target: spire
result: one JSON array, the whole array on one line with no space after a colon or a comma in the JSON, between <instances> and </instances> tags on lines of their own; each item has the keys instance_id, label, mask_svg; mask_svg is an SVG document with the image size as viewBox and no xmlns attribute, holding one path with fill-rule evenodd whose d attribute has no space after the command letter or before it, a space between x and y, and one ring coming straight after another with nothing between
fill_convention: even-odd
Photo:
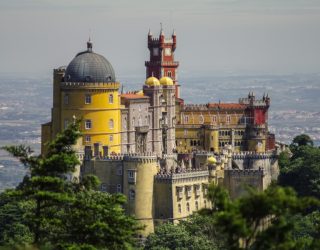
<instances>
[{"instance_id":1,"label":"spire","mask_svg":"<svg viewBox=\"0 0 320 250\"><path fill-rule=\"evenodd\" d=\"M176 36L176 33L174 28L173 31L172 36Z\"/></svg>"},{"instance_id":2,"label":"spire","mask_svg":"<svg viewBox=\"0 0 320 250\"><path fill-rule=\"evenodd\" d=\"M87 50L90 52L92 52L92 49L93 45L90 37L89 35L89 39L87 43Z\"/></svg>"},{"instance_id":3,"label":"spire","mask_svg":"<svg viewBox=\"0 0 320 250\"><path fill-rule=\"evenodd\" d=\"M150 28L149 29L148 36L152 36L152 34Z\"/></svg>"},{"instance_id":4,"label":"spire","mask_svg":"<svg viewBox=\"0 0 320 250\"><path fill-rule=\"evenodd\" d=\"M160 36L164 36L164 34L163 30L162 23L160 23Z\"/></svg>"}]
</instances>

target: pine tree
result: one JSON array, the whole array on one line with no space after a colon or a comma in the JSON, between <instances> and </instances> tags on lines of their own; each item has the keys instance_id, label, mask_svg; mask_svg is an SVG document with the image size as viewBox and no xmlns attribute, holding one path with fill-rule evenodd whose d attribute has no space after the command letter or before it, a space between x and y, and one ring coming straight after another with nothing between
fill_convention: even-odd
<instances>
[{"instance_id":1,"label":"pine tree","mask_svg":"<svg viewBox=\"0 0 320 250\"><path fill-rule=\"evenodd\" d=\"M29 207L24 211L19 211L19 216L26 219L19 224L22 229L27 231L24 235L29 236L28 240L21 240L23 244L32 241L35 247L39 247L45 245L63 249L92 249L127 248L134 243L133 237L136 231L140 228L134 219L125 215L123 208L126 198L122 195L113 195L96 191L99 182L96 176L87 176L79 182L68 181L67 176L74 171L76 166L80 164L72 147L81 135L79 131L79 122L75 122L55 138L48 146L48 153L44 156L34 156L31 148L24 145L3 147L9 152L20 160L28 169L29 173L15 190L8 191L6 195L7 200L0 196L0 223L1 221L1 212L5 212L10 216L14 216L15 210L8 211L8 207L13 206L17 209L24 202L29 203ZM10 221L4 222L4 226L10 229L17 225ZM8 243L8 240L3 239L3 244ZM3 235L7 234L11 230L6 230ZM12 235L11 240L18 236Z\"/></svg>"}]
</instances>

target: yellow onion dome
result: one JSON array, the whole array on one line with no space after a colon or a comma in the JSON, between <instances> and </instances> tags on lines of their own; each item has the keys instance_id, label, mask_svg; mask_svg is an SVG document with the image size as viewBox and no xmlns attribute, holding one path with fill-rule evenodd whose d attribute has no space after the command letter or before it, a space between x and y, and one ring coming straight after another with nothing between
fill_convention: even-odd
<instances>
[{"instance_id":1,"label":"yellow onion dome","mask_svg":"<svg viewBox=\"0 0 320 250\"><path fill-rule=\"evenodd\" d=\"M210 165L216 164L217 161L215 157L212 156L208 158L207 161L209 165Z\"/></svg>"},{"instance_id":2,"label":"yellow onion dome","mask_svg":"<svg viewBox=\"0 0 320 250\"><path fill-rule=\"evenodd\" d=\"M174 84L172 79L169 77L162 77L160 80L160 84L162 85L171 86Z\"/></svg>"},{"instance_id":3,"label":"yellow onion dome","mask_svg":"<svg viewBox=\"0 0 320 250\"><path fill-rule=\"evenodd\" d=\"M135 94L143 96L144 94L143 90L140 90L135 93Z\"/></svg>"},{"instance_id":4,"label":"yellow onion dome","mask_svg":"<svg viewBox=\"0 0 320 250\"><path fill-rule=\"evenodd\" d=\"M148 78L147 79L145 82L146 85L151 86L159 86L160 84L159 80L155 77L152 76Z\"/></svg>"}]
</instances>

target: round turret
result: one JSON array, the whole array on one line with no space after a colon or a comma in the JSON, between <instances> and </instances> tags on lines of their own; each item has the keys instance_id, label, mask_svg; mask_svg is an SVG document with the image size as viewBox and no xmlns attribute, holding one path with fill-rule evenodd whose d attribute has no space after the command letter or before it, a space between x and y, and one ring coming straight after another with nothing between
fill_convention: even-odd
<instances>
[{"instance_id":1,"label":"round turret","mask_svg":"<svg viewBox=\"0 0 320 250\"><path fill-rule=\"evenodd\" d=\"M155 77L152 76L148 78L147 79L145 82L146 85L151 86L160 86L160 84L159 80Z\"/></svg>"},{"instance_id":2,"label":"round turret","mask_svg":"<svg viewBox=\"0 0 320 250\"><path fill-rule=\"evenodd\" d=\"M172 86L173 84L173 80L169 77L162 77L160 80L160 84L166 86Z\"/></svg>"}]
</instances>

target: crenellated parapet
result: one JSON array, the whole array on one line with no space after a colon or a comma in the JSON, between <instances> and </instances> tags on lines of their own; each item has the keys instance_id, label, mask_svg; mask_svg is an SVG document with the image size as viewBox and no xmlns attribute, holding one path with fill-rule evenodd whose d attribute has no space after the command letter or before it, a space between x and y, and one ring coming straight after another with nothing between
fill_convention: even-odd
<instances>
[{"instance_id":1,"label":"crenellated parapet","mask_svg":"<svg viewBox=\"0 0 320 250\"><path fill-rule=\"evenodd\" d=\"M235 160L255 159L276 159L277 156L275 154L271 153L259 153L251 151L243 151L245 152L233 153L232 155L232 159Z\"/></svg>"},{"instance_id":2,"label":"crenellated parapet","mask_svg":"<svg viewBox=\"0 0 320 250\"><path fill-rule=\"evenodd\" d=\"M208 105L204 104L185 104L183 107L182 111L207 111L208 109Z\"/></svg>"},{"instance_id":3,"label":"crenellated parapet","mask_svg":"<svg viewBox=\"0 0 320 250\"><path fill-rule=\"evenodd\" d=\"M192 180L198 180L198 181L203 179L207 180L209 177L209 171L207 170L186 170L186 171L178 173L159 173L154 177L156 182L175 183L185 182L189 182Z\"/></svg>"},{"instance_id":4,"label":"crenellated parapet","mask_svg":"<svg viewBox=\"0 0 320 250\"><path fill-rule=\"evenodd\" d=\"M256 176L263 177L265 174L265 172L263 168L259 169L246 169L242 170L238 169L225 169L225 174L227 174L231 177L251 176Z\"/></svg>"},{"instance_id":5,"label":"crenellated parapet","mask_svg":"<svg viewBox=\"0 0 320 250\"><path fill-rule=\"evenodd\" d=\"M120 86L120 83L118 82L92 82L94 83L88 82L62 82L61 81L60 86L62 89L82 89L80 88L88 89L92 89L103 90L107 89L114 90L118 90Z\"/></svg>"},{"instance_id":6,"label":"crenellated parapet","mask_svg":"<svg viewBox=\"0 0 320 250\"><path fill-rule=\"evenodd\" d=\"M98 161L115 161L134 162L139 162L146 163L157 162L158 160L157 156L150 152L148 152L144 154L129 153L127 154L119 154L109 155L104 157L100 156L94 157L93 160Z\"/></svg>"}]
</instances>

